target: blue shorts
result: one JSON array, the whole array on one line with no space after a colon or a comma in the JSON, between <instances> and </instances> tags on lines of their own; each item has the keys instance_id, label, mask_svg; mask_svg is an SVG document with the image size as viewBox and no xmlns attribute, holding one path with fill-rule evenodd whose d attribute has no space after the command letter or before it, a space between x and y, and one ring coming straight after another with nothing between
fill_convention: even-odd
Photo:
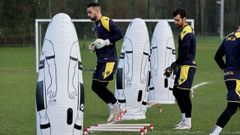
<instances>
[{"instance_id":1,"label":"blue shorts","mask_svg":"<svg viewBox=\"0 0 240 135\"><path fill-rule=\"evenodd\" d=\"M108 62L104 63L97 63L97 65L93 75L93 80L101 81L103 82L107 82L113 80L115 72L117 68L117 62Z\"/></svg>"},{"instance_id":2,"label":"blue shorts","mask_svg":"<svg viewBox=\"0 0 240 135\"><path fill-rule=\"evenodd\" d=\"M236 102L240 103L240 80L236 79L233 79L229 80L231 79L227 80L226 79L225 83L227 87L228 90L227 97L228 102Z\"/></svg>"},{"instance_id":3,"label":"blue shorts","mask_svg":"<svg viewBox=\"0 0 240 135\"><path fill-rule=\"evenodd\" d=\"M196 66L187 65L184 65L180 66L177 70L175 79L174 84L175 87L179 89L187 90L191 90L192 85L194 77L196 70Z\"/></svg>"}]
</instances>

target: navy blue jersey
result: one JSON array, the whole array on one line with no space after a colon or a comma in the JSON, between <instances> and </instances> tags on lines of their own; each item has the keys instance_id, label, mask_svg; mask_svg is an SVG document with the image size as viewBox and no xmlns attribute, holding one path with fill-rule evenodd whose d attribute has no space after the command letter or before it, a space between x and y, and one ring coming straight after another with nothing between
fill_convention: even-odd
<instances>
[{"instance_id":1,"label":"navy blue jersey","mask_svg":"<svg viewBox=\"0 0 240 135\"><path fill-rule=\"evenodd\" d=\"M176 63L178 66L185 65L196 65L195 59L196 49L196 41L195 36L192 29L189 25L186 25L182 30L179 36L178 43L178 57L176 61Z\"/></svg>"},{"instance_id":2,"label":"navy blue jersey","mask_svg":"<svg viewBox=\"0 0 240 135\"><path fill-rule=\"evenodd\" d=\"M103 16L102 17L99 21L95 22L94 30L96 38L100 38L104 40L109 39L109 40L111 44L100 49L98 49L96 50L97 60L98 63L112 62L116 62L118 60L117 55L116 49L115 42L119 40L123 37L121 31L113 21L107 17Z\"/></svg>"},{"instance_id":3,"label":"navy blue jersey","mask_svg":"<svg viewBox=\"0 0 240 135\"><path fill-rule=\"evenodd\" d=\"M225 38L220 46L217 51L215 55L215 60L221 69L224 70L225 74L225 80L230 79L240 79L240 32L234 32L236 33L232 33L225 37ZM224 62L223 58L225 55L226 61Z\"/></svg>"}]
</instances>

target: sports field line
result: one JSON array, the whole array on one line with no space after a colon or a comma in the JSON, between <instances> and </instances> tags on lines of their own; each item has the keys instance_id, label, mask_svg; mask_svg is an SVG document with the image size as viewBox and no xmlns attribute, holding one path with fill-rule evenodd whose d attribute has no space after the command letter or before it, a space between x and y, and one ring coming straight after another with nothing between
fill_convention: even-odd
<instances>
[{"instance_id":1,"label":"sports field line","mask_svg":"<svg viewBox=\"0 0 240 135\"><path fill-rule=\"evenodd\" d=\"M197 88L202 86L205 85L209 84L211 82L202 82L200 83L199 83L193 86L192 89L193 90L197 89Z\"/></svg>"},{"instance_id":2,"label":"sports field line","mask_svg":"<svg viewBox=\"0 0 240 135\"><path fill-rule=\"evenodd\" d=\"M200 83L199 83L193 86L191 92L192 90L192 99L194 96L194 90L195 90L200 87L206 85L210 83L211 82L202 82Z\"/></svg>"},{"instance_id":3,"label":"sports field line","mask_svg":"<svg viewBox=\"0 0 240 135\"><path fill-rule=\"evenodd\" d=\"M157 134L155 135L162 134L170 134L168 135L177 134L182 135L187 134L187 135L191 134L196 135L208 135L210 132L212 130L209 130L209 132L205 131L198 130L194 131L188 130L190 131L186 130L187 131L181 130L177 130L175 131L171 130L167 130L163 131L159 130L159 131L154 130L149 133L153 134ZM233 132L229 131L223 131L222 134L233 135L239 135L240 133L240 131Z\"/></svg>"}]
</instances>

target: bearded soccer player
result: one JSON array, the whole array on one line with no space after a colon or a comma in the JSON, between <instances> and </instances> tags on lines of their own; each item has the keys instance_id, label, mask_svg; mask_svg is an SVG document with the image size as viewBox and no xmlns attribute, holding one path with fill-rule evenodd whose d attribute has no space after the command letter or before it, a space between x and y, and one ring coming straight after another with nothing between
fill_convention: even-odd
<instances>
[{"instance_id":1,"label":"bearded soccer player","mask_svg":"<svg viewBox=\"0 0 240 135\"><path fill-rule=\"evenodd\" d=\"M172 63L170 67L166 68L164 74L166 77L170 77L170 76L173 72L173 70L176 75L174 83L173 94L177 102L181 112L181 121L176 125L175 129L191 129L192 126L191 121L192 104L191 101L190 94L193 80L196 69L195 55L196 51L196 43L195 36L193 32L193 29L188 24L186 21L186 11L183 9L178 9L172 13L175 21L175 25L179 28L181 29L181 30L178 41L178 56L176 61Z\"/></svg>"},{"instance_id":2,"label":"bearded soccer player","mask_svg":"<svg viewBox=\"0 0 240 135\"><path fill-rule=\"evenodd\" d=\"M89 47L90 52L96 52L97 58L97 64L93 75L92 86L92 90L109 106L110 110L110 115L107 121L110 122L115 122L119 121L119 116L123 114L125 110L121 108L117 101L117 100L113 94L108 90L107 86L109 83L109 81L112 81L117 67L117 62L118 60L116 50L115 42L123 38L121 31L118 27L112 20L107 17L102 15L101 12L101 6L97 3L89 3L87 6L87 12L88 16L91 20L95 22L94 29L96 39Z\"/></svg>"},{"instance_id":3,"label":"bearded soccer player","mask_svg":"<svg viewBox=\"0 0 240 135\"><path fill-rule=\"evenodd\" d=\"M224 71L224 78L226 86L228 91L227 96L227 106L225 110L218 119L216 125L213 129L210 135L219 135L222 130L228 122L233 115L237 112L238 108L240 108L240 25L239 25L236 31L230 34L225 38L215 54L215 60L220 68ZM225 63L223 57L224 57L225 55Z\"/></svg>"}]
</instances>

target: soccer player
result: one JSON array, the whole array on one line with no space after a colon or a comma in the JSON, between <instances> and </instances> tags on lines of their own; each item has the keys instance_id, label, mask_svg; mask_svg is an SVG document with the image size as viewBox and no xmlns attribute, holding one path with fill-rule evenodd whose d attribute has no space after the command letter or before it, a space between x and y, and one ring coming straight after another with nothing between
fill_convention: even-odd
<instances>
[{"instance_id":1,"label":"soccer player","mask_svg":"<svg viewBox=\"0 0 240 135\"><path fill-rule=\"evenodd\" d=\"M87 6L87 12L88 16L91 20L95 22L94 29L96 39L89 47L90 52L94 52L95 50L97 57L97 63L96 68L93 75L92 86L92 90L106 103L107 103L110 109L110 115L107 121L110 122L115 122L124 111L120 106L120 104L118 104L117 100L113 94L108 90L107 86L109 83L109 81L113 80L114 75L115 71L116 71L118 58L117 57L115 42L123 38L121 31L118 27L112 20L107 17L102 15L101 12L101 6L97 3L89 3Z\"/></svg>"},{"instance_id":2,"label":"soccer player","mask_svg":"<svg viewBox=\"0 0 240 135\"><path fill-rule=\"evenodd\" d=\"M191 129L192 126L191 121L191 115L192 107L190 95L193 80L196 69L195 55L196 51L196 45L195 34L194 36L193 30L188 24L186 21L186 11L183 9L178 9L173 12L173 16L175 21L175 25L182 30L179 36L178 43L178 57L176 61L172 63L170 67L166 68L164 75L169 78L173 71L177 74L176 75L174 83L173 94L174 95L180 109L182 118L180 122L176 125L175 129Z\"/></svg>"},{"instance_id":3,"label":"soccer player","mask_svg":"<svg viewBox=\"0 0 240 135\"><path fill-rule=\"evenodd\" d=\"M216 125L213 129L210 135L219 135L222 130L228 122L233 115L237 112L238 108L240 108L240 25L239 25L236 31L230 34L225 38L220 46L217 51L214 58L219 67L224 71L224 78L226 86L228 90L227 97L227 102L228 100L227 106L225 110L218 119ZM225 55L226 61L224 62L223 58Z\"/></svg>"}]
</instances>

